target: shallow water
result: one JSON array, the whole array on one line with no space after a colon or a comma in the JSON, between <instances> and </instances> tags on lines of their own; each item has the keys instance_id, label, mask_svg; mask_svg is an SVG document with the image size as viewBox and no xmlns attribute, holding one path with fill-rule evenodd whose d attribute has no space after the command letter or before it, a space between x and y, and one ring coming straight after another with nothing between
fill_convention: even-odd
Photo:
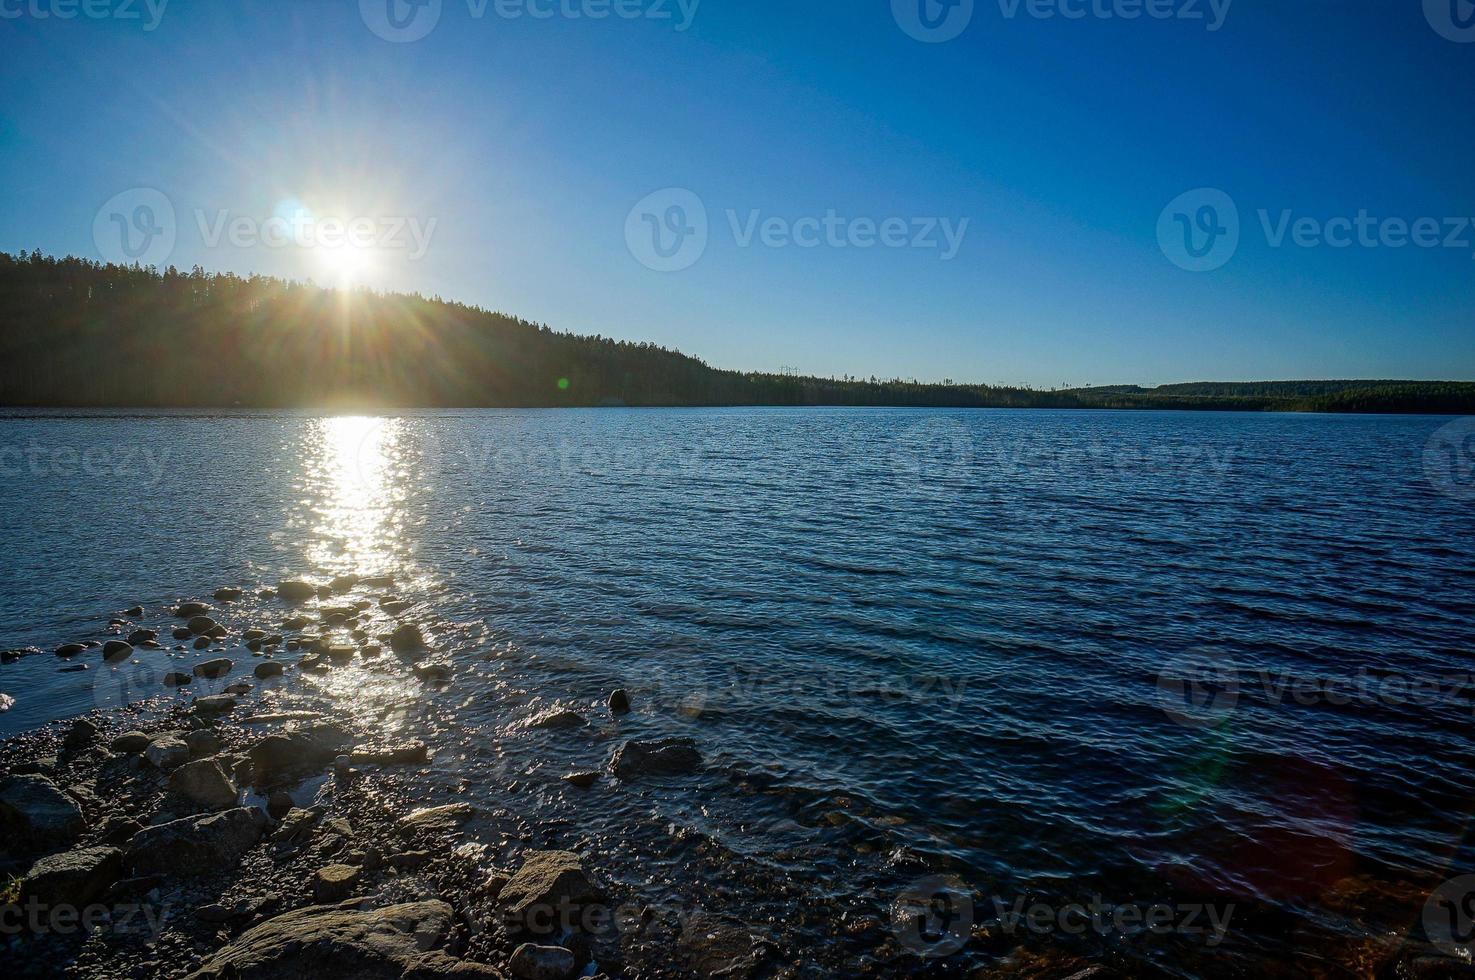
<instances>
[{"instance_id":1,"label":"shallow water","mask_svg":"<svg viewBox=\"0 0 1475 980\"><path fill-rule=\"evenodd\" d=\"M1059 902L1099 894L1118 906L1207 897L1241 910L1222 944L1106 932L1053 938L1089 956L1112 953L1185 975L1256 958L1316 936L1362 936L1387 927L1358 899L1368 881L1414 882L1415 891L1473 869L1463 836L1475 799L1470 753L1474 503L1427 479L1423 449L1447 419L1173 413L755 410L442 411L380 419L271 414L10 413L0 419L0 512L8 552L0 572L0 647L38 645L48 652L0 668L2 735L157 690L95 660L84 673L58 673L57 643L100 636L109 618L137 602L151 609L228 584L258 587L288 576L390 572L458 673L445 691L353 673L333 676L344 705L439 748L431 792L461 793L539 825L537 833L602 854L612 872L673 897L704 890L783 929L824 934L828 917L886 910L901 888L938 873L973 891L975 924L1022 895ZM692 735L714 765L705 776L571 794L559 774L603 765L620 737ZM576 732L526 731L518 722L554 703L586 710L595 724ZM616 722L596 707L614 686L629 687L638 711ZM990 958L977 941L953 958L914 959L932 969ZM277 626L281 609L245 602L231 615ZM1218 699L1201 706L1177 697L1183 680ZM1407 697L1408 680L1440 685Z\"/></svg>"}]
</instances>

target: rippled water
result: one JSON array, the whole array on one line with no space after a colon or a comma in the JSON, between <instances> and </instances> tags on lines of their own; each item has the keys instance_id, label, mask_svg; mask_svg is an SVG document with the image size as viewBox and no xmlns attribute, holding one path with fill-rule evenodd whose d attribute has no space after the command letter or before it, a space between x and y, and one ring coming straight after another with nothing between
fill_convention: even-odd
<instances>
[{"instance_id":1,"label":"rippled water","mask_svg":"<svg viewBox=\"0 0 1475 980\"><path fill-rule=\"evenodd\" d=\"M1421 454L1445 419L1269 415L862 410L449 411L379 419L270 414L73 416L13 413L0 420L0 510L7 554L0 570L0 648L91 638L121 609L293 576L391 572L459 673L446 691L348 674L335 680L348 706L373 696L414 707L378 716L388 728L421 734L441 750L429 779L540 824L537 833L599 853L612 873L655 890L720 892L737 909L822 936L827 916L885 909L901 888L936 873L973 892L975 923L992 918L995 898L1104 896L1113 902L1234 901L1241 917L1211 954L1222 966L1292 945L1413 928L1381 919L1372 893L1426 889L1475 867L1462 840L1475 800L1471 747L1475 504L1428 481ZM66 675L50 652L0 668L0 689L18 700L0 719L0 735L117 700L107 667ZM611 788L572 798L559 774L602 765L621 737L691 734L714 765L703 777ZM1057 938L1072 952L1120 955L1186 975L1204 970L1195 941L1112 934ZM576 732L526 731L518 722L554 703L586 710L595 724ZM617 685L630 688L638 711L616 722L594 707ZM915 961L936 970L993 956L979 940L954 957ZM238 608L274 626L281 610Z\"/></svg>"}]
</instances>

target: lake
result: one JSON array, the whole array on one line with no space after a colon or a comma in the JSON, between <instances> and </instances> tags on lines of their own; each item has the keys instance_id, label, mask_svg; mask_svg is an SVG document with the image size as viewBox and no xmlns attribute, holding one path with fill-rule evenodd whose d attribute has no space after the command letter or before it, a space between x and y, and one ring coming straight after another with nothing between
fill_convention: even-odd
<instances>
[{"instance_id":1,"label":"lake","mask_svg":"<svg viewBox=\"0 0 1475 980\"><path fill-rule=\"evenodd\" d=\"M1464 831L1475 804L1471 730L1475 501L1427 474L1424 449L1448 419L1207 413L727 409L419 412L376 419L281 413L6 412L0 419L0 511L7 555L0 571L0 646L45 650L0 668L1 735L162 691L89 651L89 671L61 673L55 645L104 635L108 621L137 602L153 625L167 604L236 584L249 590L231 616L279 628L282 611L248 595L285 577L388 573L457 675L443 690L353 669L324 682L349 710L432 743L431 784L532 822L552 840L586 849L660 903L713 893L776 929L827 940L889 930L917 970L956 971L997 956L1000 910L1081 903L1233 916L1220 931L1049 927L1051 955L1104 957L1180 975L1255 967L1294 948L1347 957L1380 934L1407 932L1432 887L1475 868ZM605 765L616 737L691 735L710 763L699 777L603 789L571 803L559 775ZM887 912L919 893L946 893L951 919L910 932ZM545 732L521 723L555 705L588 713L588 730ZM597 708L614 687L628 688L637 710L612 720Z\"/></svg>"}]
</instances>

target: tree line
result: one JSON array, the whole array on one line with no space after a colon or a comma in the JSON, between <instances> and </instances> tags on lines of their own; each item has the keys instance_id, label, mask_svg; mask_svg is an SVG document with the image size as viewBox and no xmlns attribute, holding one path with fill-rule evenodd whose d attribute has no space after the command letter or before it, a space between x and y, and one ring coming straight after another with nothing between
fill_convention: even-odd
<instances>
[{"instance_id":1,"label":"tree line","mask_svg":"<svg viewBox=\"0 0 1475 980\"><path fill-rule=\"evenodd\" d=\"M1127 386L1047 391L1016 387L727 371L658 345L553 331L546 325L436 297L328 287L278 278L118 265L24 251L0 254L0 405L61 407L461 407L644 406L864 406L1265 410L1475 414L1475 383L1362 381L1185 384L1149 389Z\"/></svg>"}]
</instances>

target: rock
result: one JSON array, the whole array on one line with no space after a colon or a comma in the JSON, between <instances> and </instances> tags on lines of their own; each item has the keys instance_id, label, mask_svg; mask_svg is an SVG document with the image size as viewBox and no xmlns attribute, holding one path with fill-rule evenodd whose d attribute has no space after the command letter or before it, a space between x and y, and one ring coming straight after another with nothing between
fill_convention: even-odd
<instances>
[{"instance_id":1,"label":"rock","mask_svg":"<svg viewBox=\"0 0 1475 980\"><path fill-rule=\"evenodd\" d=\"M143 752L152 740L152 737L144 733L136 731L131 731L117 737L109 744L112 752L122 754L138 754Z\"/></svg>"},{"instance_id":2,"label":"rock","mask_svg":"<svg viewBox=\"0 0 1475 980\"><path fill-rule=\"evenodd\" d=\"M222 693L239 697L249 694L253 689L252 684L242 681L229 684L224 688Z\"/></svg>"},{"instance_id":3,"label":"rock","mask_svg":"<svg viewBox=\"0 0 1475 980\"><path fill-rule=\"evenodd\" d=\"M23 648L13 648L4 650L0 650L0 663L14 663L28 656L36 655L41 653L41 649L34 647L25 647Z\"/></svg>"},{"instance_id":4,"label":"rock","mask_svg":"<svg viewBox=\"0 0 1475 980\"><path fill-rule=\"evenodd\" d=\"M144 607L140 605L136 605L125 610L124 614L128 616L135 617L143 616L145 612Z\"/></svg>"},{"instance_id":5,"label":"rock","mask_svg":"<svg viewBox=\"0 0 1475 980\"><path fill-rule=\"evenodd\" d=\"M318 870L313 879L313 890L316 900L321 903L331 903L341 901L353 893L362 876L362 870L355 866L343 864L330 864Z\"/></svg>"},{"instance_id":6,"label":"rock","mask_svg":"<svg viewBox=\"0 0 1475 980\"><path fill-rule=\"evenodd\" d=\"M137 833L143 829L143 825L134 819L121 815L114 814L106 818L99 829L100 833L99 843L106 846L122 847Z\"/></svg>"},{"instance_id":7,"label":"rock","mask_svg":"<svg viewBox=\"0 0 1475 980\"><path fill-rule=\"evenodd\" d=\"M389 641L391 648L397 651L414 651L424 649L426 644L420 628L414 624L401 624L390 634Z\"/></svg>"},{"instance_id":8,"label":"rock","mask_svg":"<svg viewBox=\"0 0 1475 980\"><path fill-rule=\"evenodd\" d=\"M391 615L398 615L410 609L413 605L411 601L396 599L387 599L380 602L380 607L387 613Z\"/></svg>"},{"instance_id":9,"label":"rock","mask_svg":"<svg viewBox=\"0 0 1475 980\"><path fill-rule=\"evenodd\" d=\"M280 598L288 602L301 602L309 600L317 595L317 588L309 583L297 580L279 582L277 593Z\"/></svg>"},{"instance_id":10,"label":"rock","mask_svg":"<svg viewBox=\"0 0 1475 980\"><path fill-rule=\"evenodd\" d=\"M283 622L283 628L289 630L300 630L309 625L311 621L307 616L296 615L287 619Z\"/></svg>"},{"instance_id":11,"label":"rock","mask_svg":"<svg viewBox=\"0 0 1475 980\"><path fill-rule=\"evenodd\" d=\"M672 775L693 773L702 767L703 760L692 739L684 737L678 737L646 742L629 740L618 748L611 761L611 769L624 780L644 775Z\"/></svg>"},{"instance_id":12,"label":"rock","mask_svg":"<svg viewBox=\"0 0 1475 980\"><path fill-rule=\"evenodd\" d=\"M566 774L561 778L566 782L578 788L585 789L589 788L598 780L600 773L593 771L585 771Z\"/></svg>"},{"instance_id":13,"label":"rock","mask_svg":"<svg viewBox=\"0 0 1475 980\"><path fill-rule=\"evenodd\" d=\"M157 631L150 629L138 629L131 632L127 638L127 642L134 645L138 645L147 642L157 640L158 635Z\"/></svg>"},{"instance_id":14,"label":"rock","mask_svg":"<svg viewBox=\"0 0 1475 980\"><path fill-rule=\"evenodd\" d=\"M295 807L295 803L291 795L283 790L276 790L269 795L266 808L269 815L277 820L281 820Z\"/></svg>"},{"instance_id":15,"label":"rock","mask_svg":"<svg viewBox=\"0 0 1475 980\"><path fill-rule=\"evenodd\" d=\"M133 654L134 650L133 645L121 640L110 640L103 644L103 656L105 661L114 662L125 660Z\"/></svg>"},{"instance_id":16,"label":"rock","mask_svg":"<svg viewBox=\"0 0 1475 980\"><path fill-rule=\"evenodd\" d=\"M187 732L182 738L189 748L194 757L204 757L213 755L220 751L221 745L221 740L214 732L204 729Z\"/></svg>"},{"instance_id":17,"label":"rock","mask_svg":"<svg viewBox=\"0 0 1475 980\"><path fill-rule=\"evenodd\" d=\"M334 662L339 664L350 662L356 654L356 648L350 645L342 645L336 644L328 647L327 656Z\"/></svg>"},{"instance_id":18,"label":"rock","mask_svg":"<svg viewBox=\"0 0 1475 980\"><path fill-rule=\"evenodd\" d=\"M366 644L361 649L360 653L363 658L376 658L382 653L382 647L378 644Z\"/></svg>"},{"instance_id":19,"label":"rock","mask_svg":"<svg viewBox=\"0 0 1475 980\"><path fill-rule=\"evenodd\" d=\"M85 671L89 669L88 664L78 664L60 668L59 668L58 672L63 673L72 673Z\"/></svg>"},{"instance_id":20,"label":"rock","mask_svg":"<svg viewBox=\"0 0 1475 980\"><path fill-rule=\"evenodd\" d=\"M13 777L0 786L0 831L7 846L18 844L27 850L40 851L58 850L73 843L86 827L81 808L49 779L39 775L22 775Z\"/></svg>"},{"instance_id":21,"label":"rock","mask_svg":"<svg viewBox=\"0 0 1475 980\"><path fill-rule=\"evenodd\" d=\"M557 933L572 924L567 917L582 907L598 903L603 899L602 892L586 875L579 857L570 851L535 851L526 855L521 867L501 891L498 899L506 908L512 920L528 930L540 934Z\"/></svg>"},{"instance_id":22,"label":"rock","mask_svg":"<svg viewBox=\"0 0 1475 980\"><path fill-rule=\"evenodd\" d=\"M354 764L396 765L425 763L428 759L428 746L423 742L418 741L397 745L373 746L362 746L356 747L350 757L350 761Z\"/></svg>"},{"instance_id":23,"label":"rock","mask_svg":"<svg viewBox=\"0 0 1475 980\"><path fill-rule=\"evenodd\" d=\"M192 645L195 650L202 650L208 648L211 644L211 638L207 636L201 636L196 638Z\"/></svg>"},{"instance_id":24,"label":"rock","mask_svg":"<svg viewBox=\"0 0 1475 980\"><path fill-rule=\"evenodd\" d=\"M170 777L170 790L191 802L213 810L225 809L236 805L239 798L237 789L215 759L202 759L182 765Z\"/></svg>"},{"instance_id":25,"label":"rock","mask_svg":"<svg viewBox=\"0 0 1475 980\"><path fill-rule=\"evenodd\" d=\"M574 953L567 948L556 946L543 946L525 943L515 949L507 965L511 975L519 980L568 980L573 976L576 964Z\"/></svg>"},{"instance_id":26,"label":"rock","mask_svg":"<svg viewBox=\"0 0 1475 980\"><path fill-rule=\"evenodd\" d=\"M185 626L177 626L172 629L171 634L174 639L179 640L189 639L194 634Z\"/></svg>"},{"instance_id":27,"label":"rock","mask_svg":"<svg viewBox=\"0 0 1475 980\"><path fill-rule=\"evenodd\" d=\"M16 704L16 699L11 695L0 693L0 713L9 711Z\"/></svg>"},{"instance_id":28,"label":"rock","mask_svg":"<svg viewBox=\"0 0 1475 980\"><path fill-rule=\"evenodd\" d=\"M556 729L568 729L586 726L587 721L583 716L570 710L552 708L528 718L524 723L524 727L531 728Z\"/></svg>"},{"instance_id":29,"label":"rock","mask_svg":"<svg viewBox=\"0 0 1475 980\"><path fill-rule=\"evenodd\" d=\"M413 665L412 671L418 679L428 682L446 680L451 675L452 671L450 664L438 661Z\"/></svg>"},{"instance_id":30,"label":"rock","mask_svg":"<svg viewBox=\"0 0 1475 980\"><path fill-rule=\"evenodd\" d=\"M239 807L206 816L188 817L145 829L134 836L124 857L125 865L133 875L156 873L175 875L200 875L228 870L258 841L262 833L265 816L253 808Z\"/></svg>"},{"instance_id":31,"label":"rock","mask_svg":"<svg viewBox=\"0 0 1475 980\"><path fill-rule=\"evenodd\" d=\"M408 836L421 831L432 832L444 832L453 830L472 818L475 814L475 809L469 804L460 802L442 806L418 809L399 819L396 826L401 835Z\"/></svg>"},{"instance_id":32,"label":"rock","mask_svg":"<svg viewBox=\"0 0 1475 980\"><path fill-rule=\"evenodd\" d=\"M175 609L174 614L177 618L188 619L205 614L209 611L210 607L205 603L196 601L189 601L179 604Z\"/></svg>"},{"instance_id":33,"label":"rock","mask_svg":"<svg viewBox=\"0 0 1475 980\"><path fill-rule=\"evenodd\" d=\"M285 669L282 663L275 661L268 660L257 664L253 670L253 675L259 679L266 679L283 675Z\"/></svg>"},{"instance_id":34,"label":"rock","mask_svg":"<svg viewBox=\"0 0 1475 980\"><path fill-rule=\"evenodd\" d=\"M226 676L234 666L233 661L227 658L218 658L197 664L193 667L193 672L196 677L215 679Z\"/></svg>"},{"instance_id":35,"label":"rock","mask_svg":"<svg viewBox=\"0 0 1475 980\"><path fill-rule=\"evenodd\" d=\"M341 728L328 722L311 721L291 724L279 734L268 735L249 750L250 757L255 766L255 782L258 787L268 787L289 775L303 771L318 769L333 761L341 752L353 744L353 737Z\"/></svg>"},{"instance_id":36,"label":"rock","mask_svg":"<svg viewBox=\"0 0 1475 980\"><path fill-rule=\"evenodd\" d=\"M190 618L186 625L193 634L200 635L207 635L212 633L216 629L219 624L214 620L208 616L201 615Z\"/></svg>"},{"instance_id":37,"label":"rock","mask_svg":"<svg viewBox=\"0 0 1475 980\"><path fill-rule=\"evenodd\" d=\"M745 925L737 921L719 917L697 909L684 918L677 948L691 971L698 976L709 976L743 978L755 976L759 965L755 952L756 938Z\"/></svg>"},{"instance_id":38,"label":"rock","mask_svg":"<svg viewBox=\"0 0 1475 980\"><path fill-rule=\"evenodd\" d=\"M355 574L348 573L337 576L331 580L330 585L331 589L336 592L346 592L354 588L360 581L360 577Z\"/></svg>"},{"instance_id":39,"label":"rock","mask_svg":"<svg viewBox=\"0 0 1475 980\"><path fill-rule=\"evenodd\" d=\"M98 728L91 722L85 718L80 718L74 721L63 740L63 748L70 752L77 752L94 745L100 736Z\"/></svg>"},{"instance_id":40,"label":"rock","mask_svg":"<svg viewBox=\"0 0 1475 980\"><path fill-rule=\"evenodd\" d=\"M388 859L389 865L398 870L415 870L423 867L430 862L432 855L427 851L410 851L390 855Z\"/></svg>"},{"instance_id":41,"label":"rock","mask_svg":"<svg viewBox=\"0 0 1475 980\"><path fill-rule=\"evenodd\" d=\"M191 684L193 680L193 675L175 671L166 674L163 679L164 686L169 687L177 687Z\"/></svg>"},{"instance_id":42,"label":"rock","mask_svg":"<svg viewBox=\"0 0 1475 980\"><path fill-rule=\"evenodd\" d=\"M323 811L321 807L299 808L293 806L282 819L281 825L272 835L273 842L281 844L296 844L306 840L321 818Z\"/></svg>"},{"instance_id":43,"label":"rock","mask_svg":"<svg viewBox=\"0 0 1475 980\"><path fill-rule=\"evenodd\" d=\"M189 746L179 737L172 735L166 735L152 740L144 751L144 755L151 764L160 769L171 769L188 761L190 754Z\"/></svg>"},{"instance_id":44,"label":"rock","mask_svg":"<svg viewBox=\"0 0 1475 980\"><path fill-rule=\"evenodd\" d=\"M500 980L503 974L491 967L453 957L434 948L457 921L452 906L437 900L366 909L357 901L301 908L256 925L211 955L187 980L400 980L406 978L458 977L468 980Z\"/></svg>"},{"instance_id":45,"label":"rock","mask_svg":"<svg viewBox=\"0 0 1475 980\"><path fill-rule=\"evenodd\" d=\"M86 648L84 644L78 643L69 643L58 646L55 650L56 655L62 657L69 657L77 655L83 652Z\"/></svg>"},{"instance_id":46,"label":"rock","mask_svg":"<svg viewBox=\"0 0 1475 980\"><path fill-rule=\"evenodd\" d=\"M240 588L228 587L221 587L214 592L213 596L217 601L226 602L231 602L239 600L243 596L243 592Z\"/></svg>"},{"instance_id":47,"label":"rock","mask_svg":"<svg viewBox=\"0 0 1475 980\"><path fill-rule=\"evenodd\" d=\"M621 688L613 691L609 697L608 702L609 710L614 714L621 714L628 713L631 709L629 697L625 689Z\"/></svg>"},{"instance_id":48,"label":"rock","mask_svg":"<svg viewBox=\"0 0 1475 980\"><path fill-rule=\"evenodd\" d=\"M193 704L194 711L199 714L222 714L233 710L237 704L235 697L225 694L198 697Z\"/></svg>"},{"instance_id":49,"label":"rock","mask_svg":"<svg viewBox=\"0 0 1475 980\"><path fill-rule=\"evenodd\" d=\"M79 908L91 904L103 896L122 875L122 852L114 847L89 847L44 857L31 866L21 887L22 902L33 899L42 905L51 907L67 905Z\"/></svg>"}]
</instances>

